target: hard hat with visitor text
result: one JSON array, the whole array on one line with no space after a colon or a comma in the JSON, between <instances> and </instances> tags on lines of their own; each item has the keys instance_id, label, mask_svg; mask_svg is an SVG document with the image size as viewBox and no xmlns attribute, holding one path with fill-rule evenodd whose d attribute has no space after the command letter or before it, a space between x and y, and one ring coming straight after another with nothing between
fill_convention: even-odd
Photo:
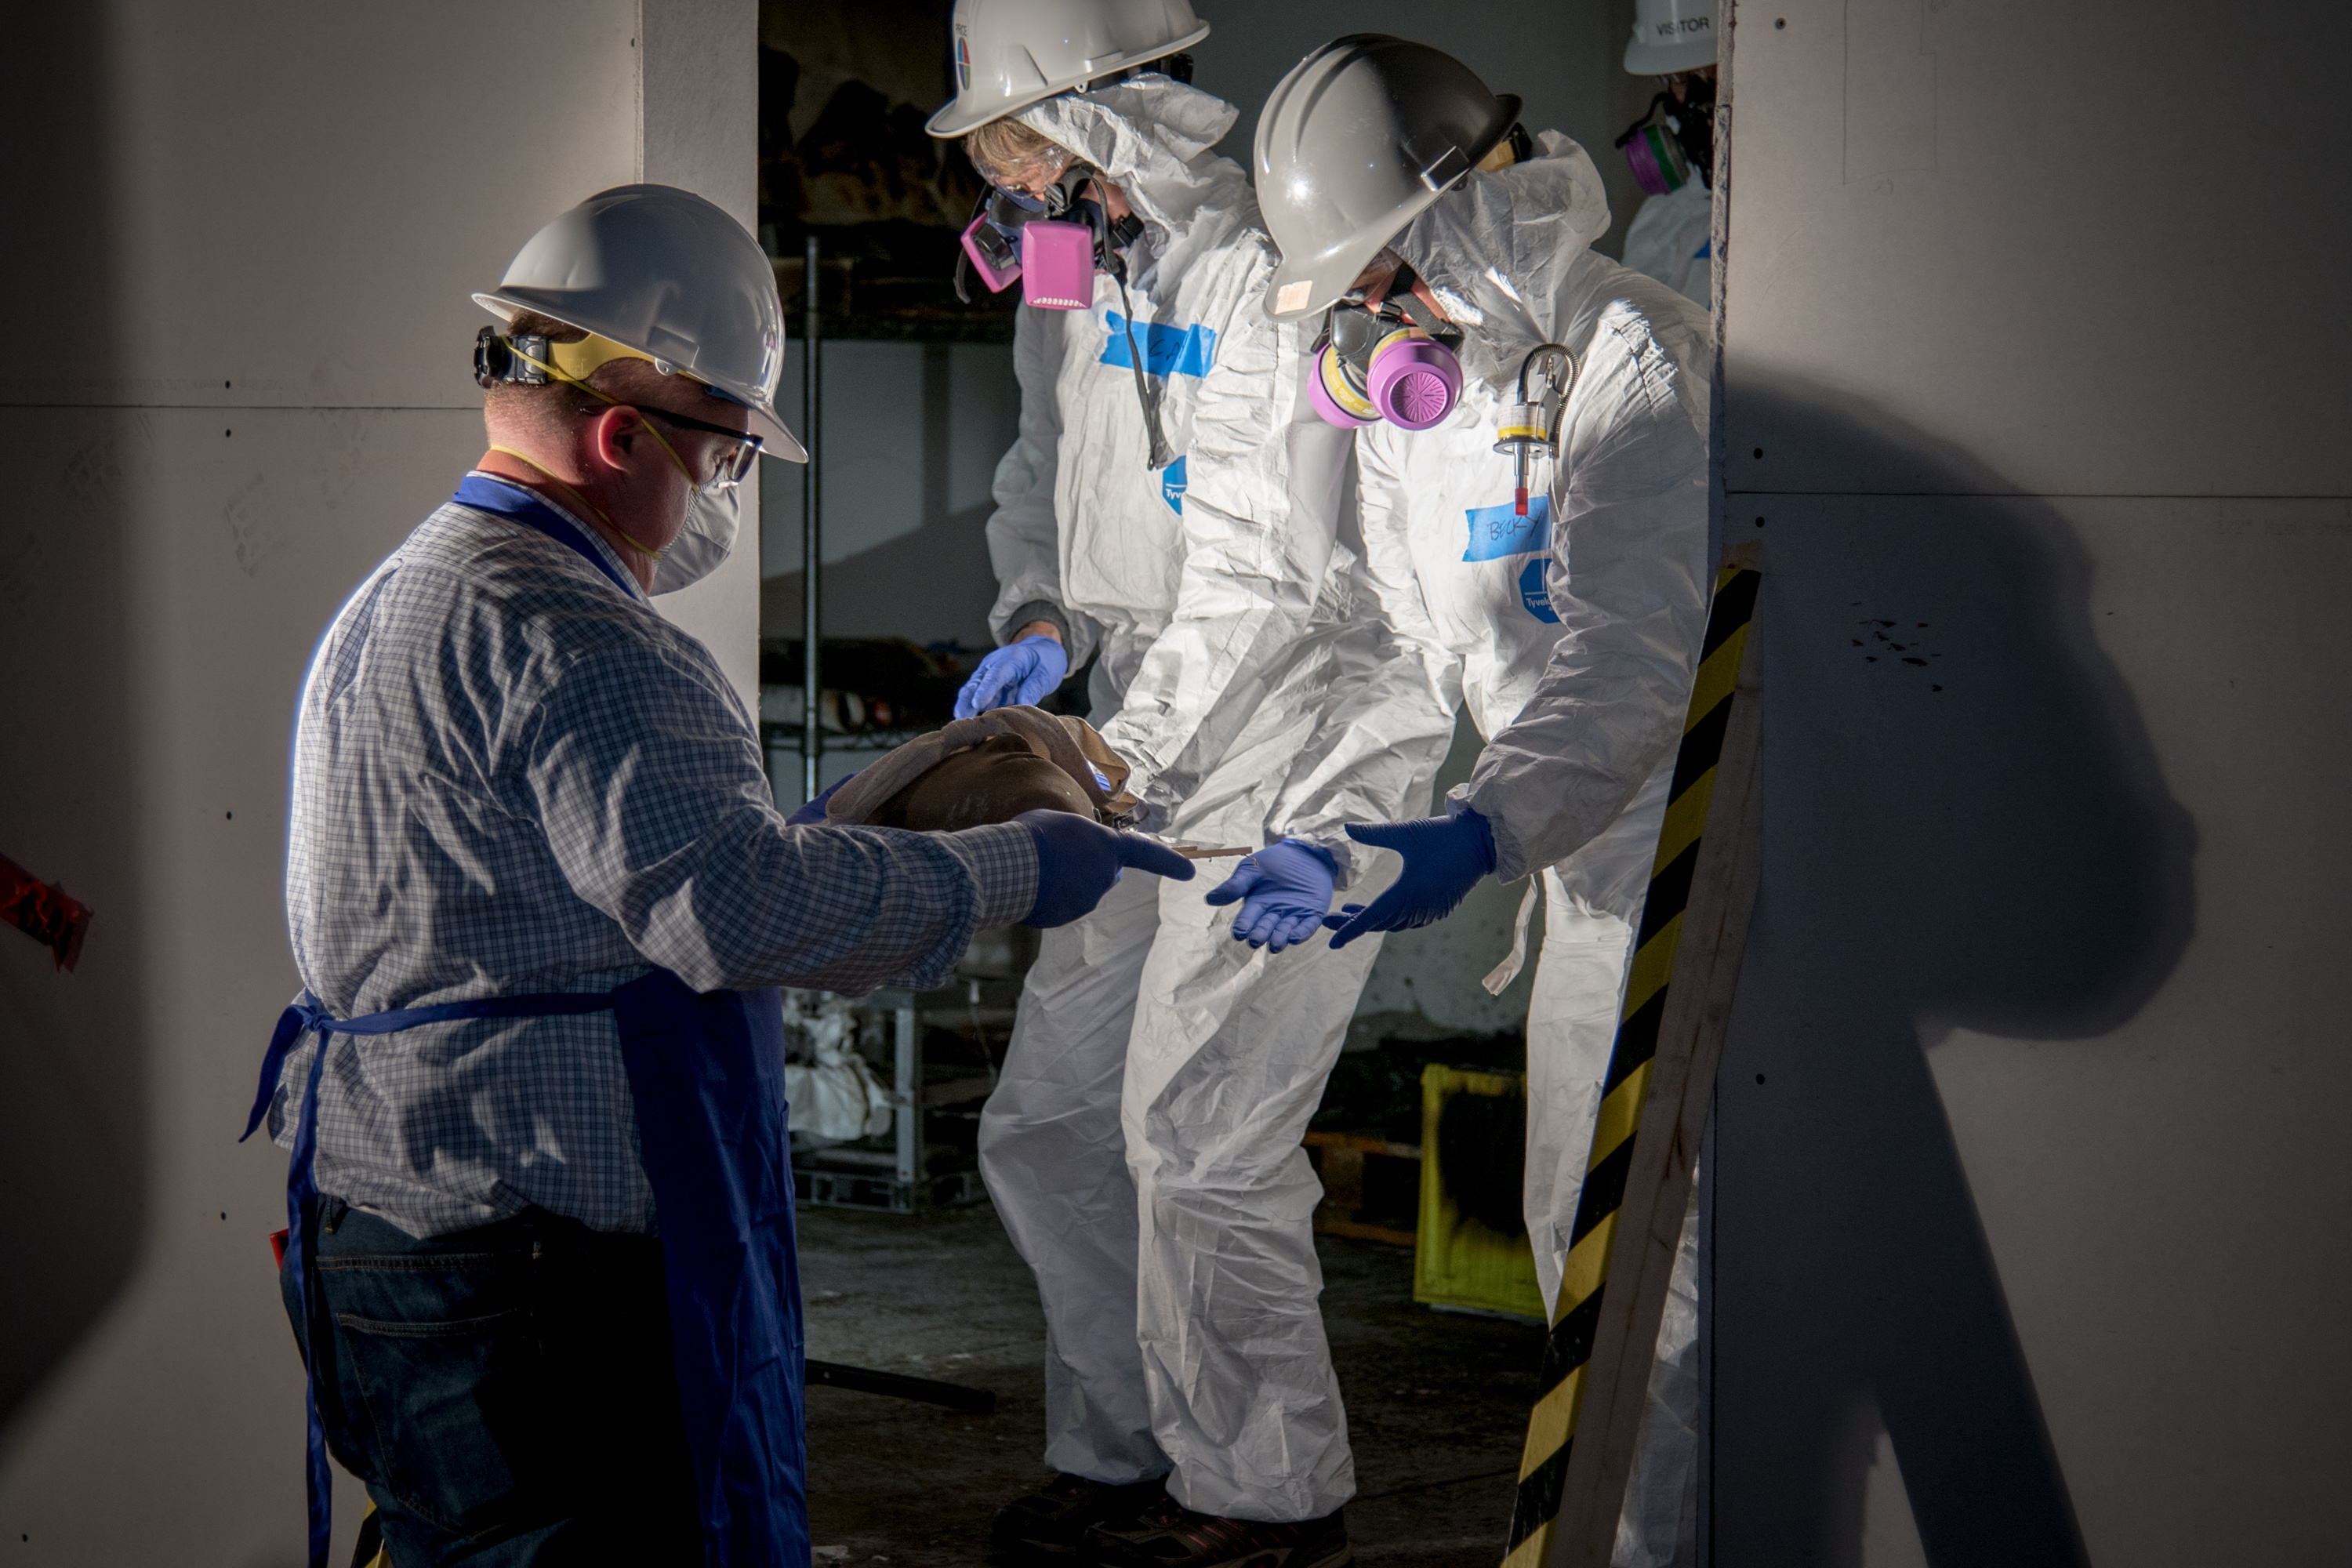
<instances>
[{"instance_id":1,"label":"hard hat with visitor text","mask_svg":"<svg viewBox=\"0 0 2352 1568\"><path fill-rule=\"evenodd\" d=\"M731 216L699 195L666 185L633 184L601 191L548 223L521 247L497 288L472 296L484 308L509 323L520 312L538 312L602 337L653 362L661 372L691 377L751 410L750 427L772 456L805 462L806 452L775 413L774 398L782 373L786 334L772 266L755 238Z\"/></svg>"},{"instance_id":2,"label":"hard hat with visitor text","mask_svg":"<svg viewBox=\"0 0 2352 1568\"><path fill-rule=\"evenodd\" d=\"M1189 48L1207 36L1211 28L1198 19L1189 0L956 0L950 28L957 96L931 118L926 128L933 137L950 139L1093 79Z\"/></svg>"},{"instance_id":3,"label":"hard hat with visitor text","mask_svg":"<svg viewBox=\"0 0 2352 1568\"><path fill-rule=\"evenodd\" d=\"M1255 182L1266 226L1283 254L1268 293L1267 313L1276 320L1297 319L1328 306L1349 289L1369 261L1415 217L1471 172L1509 132L1520 111L1517 97L1494 94L1467 67L1436 48L1374 33L1340 37L1310 53L1276 86L1261 112L1254 155Z\"/></svg>"},{"instance_id":4,"label":"hard hat with visitor text","mask_svg":"<svg viewBox=\"0 0 2352 1568\"><path fill-rule=\"evenodd\" d=\"M1623 58L1624 69L1635 75L1664 76L1698 68L1717 62L1718 0L1637 0L1635 20Z\"/></svg>"}]
</instances>

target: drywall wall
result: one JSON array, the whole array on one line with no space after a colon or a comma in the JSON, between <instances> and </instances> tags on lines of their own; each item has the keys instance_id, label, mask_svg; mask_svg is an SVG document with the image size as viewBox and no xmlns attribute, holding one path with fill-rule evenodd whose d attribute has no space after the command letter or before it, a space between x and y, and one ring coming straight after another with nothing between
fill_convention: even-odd
<instances>
[{"instance_id":1,"label":"drywall wall","mask_svg":"<svg viewBox=\"0 0 2352 1568\"><path fill-rule=\"evenodd\" d=\"M0 849L97 910L79 971L60 976L33 942L0 931L0 1245L15 1261L0 1319L0 1541L26 1564L291 1564L302 1560L300 1382L265 1238L284 1223L284 1157L263 1142L236 1145L269 1028L295 986L280 902L289 719L310 647L347 593L451 488L482 445L467 346L483 316L471 302L539 224L596 189L643 178L688 184L751 218L753 0L583 0L361 7L118 0L18 16L0 72L15 159L1 177L13 228L0 272L24 308L0 380L0 442L16 457L0 510L0 623L14 674L0 689ZM756 562L752 552L670 605L748 690L755 678ZM356 1489L342 1483L338 1552L358 1521Z\"/></svg>"},{"instance_id":2,"label":"drywall wall","mask_svg":"<svg viewBox=\"0 0 2352 1568\"><path fill-rule=\"evenodd\" d=\"M2281 92L2294 58L2335 59L2351 40L2340 8L2304 3L2262 11L2089 0L1742 0L1732 27L1719 413L1726 532L1766 542L1767 866L1736 1022L1720 1074L1715 1184L1710 1532L1717 1568L1792 1564L2215 1564L2338 1557L2352 1275L2328 1247L2352 1206L2333 1118L2352 1087L2336 956L2347 929L2344 735L2328 646L2333 593L2352 569L2352 451L2342 439L2347 321L2326 285L2352 227L2327 182L2347 134L2326 101ZM2278 158L2242 156L2252 127Z\"/></svg>"}]
</instances>

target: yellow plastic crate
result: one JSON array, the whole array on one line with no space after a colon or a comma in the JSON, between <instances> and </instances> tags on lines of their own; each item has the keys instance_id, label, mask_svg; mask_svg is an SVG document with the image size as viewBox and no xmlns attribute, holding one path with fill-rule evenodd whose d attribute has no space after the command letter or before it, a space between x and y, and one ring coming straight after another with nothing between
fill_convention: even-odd
<instances>
[{"instance_id":1,"label":"yellow plastic crate","mask_svg":"<svg viewBox=\"0 0 2352 1568\"><path fill-rule=\"evenodd\" d=\"M1457 1094L1499 1096L1525 1090L1522 1074L1468 1071L1433 1062L1424 1068L1423 1160L1414 1274L1414 1300L1431 1306L1507 1314L1542 1321L1545 1316L1529 1238L1524 1231L1507 1237L1463 1214L1448 1189L1440 1154L1440 1122L1446 1103Z\"/></svg>"}]
</instances>

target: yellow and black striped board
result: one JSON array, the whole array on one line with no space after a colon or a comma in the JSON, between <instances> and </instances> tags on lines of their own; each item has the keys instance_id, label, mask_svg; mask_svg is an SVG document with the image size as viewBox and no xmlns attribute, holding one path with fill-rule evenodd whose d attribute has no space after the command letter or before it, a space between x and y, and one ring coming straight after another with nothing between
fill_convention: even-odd
<instances>
[{"instance_id":1,"label":"yellow and black striped board","mask_svg":"<svg viewBox=\"0 0 2352 1568\"><path fill-rule=\"evenodd\" d=\"M1504 1568L1542 1568L1549 1552L1601 1312L1607 1276L1674 971L1739 679L1761 577L1748 551L1729 552L1718 577L1642 919L1559 1290L1522 1459Z\"/></svg>"}]
</instances>

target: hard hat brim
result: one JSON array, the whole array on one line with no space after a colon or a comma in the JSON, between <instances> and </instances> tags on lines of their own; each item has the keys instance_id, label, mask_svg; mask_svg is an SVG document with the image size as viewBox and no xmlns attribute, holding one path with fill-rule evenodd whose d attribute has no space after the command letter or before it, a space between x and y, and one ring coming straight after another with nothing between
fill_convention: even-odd
<instances>
[{"instance_id":1,"label":"hard hat brim","mask_svg":"<svg viewBox=\"0 0 2352 1568\"><path fill-rule=\"evenodd\" d=\"M1291 321L1310 316L1328 307L1347 292L1381 249L1403 230L1444 193L1431 193L1402 210L1395 226L1383 234L1361 233L1320 257L1293 262L1286 258L1277 265L1268 285L1264 302L1265 315L1273 321ZM1287 291L1294 300L1303 284L1308 302L1278 309Z\"/></svg>"},{"instance_id":2,"label":"hard hat brim","mask_svg":"<svg viewBox=\"0 0 2352 1568\"><path fill-rule=\"evenodd\" d=\"M984 105L966 103L963 92L935 112L926 124L927 133L939 140L954 140L983 125L1081 86L1097 77L1140 67L1190 48L1208 37L1212 27L1204 22L1194 31L1171 43L1147 51L1112 57L1097 63L1082 76L1057 81Z\"/></svg>"},{"instance_id":3,"label":"hard hat brim","mask_svg":"<svg viewBox=\"0 0 2352 1568\"><path fill-rule=\"evenodd\" d=\"M1623 68L1628 73L1639 76L1667 76L1695 69L1717 63L1717 49L1713 37L1658 46L1636 38L1628 42L1623 58Z\"/></svg>"},{"instance_id":4,"label":"hard hat brim","mask_svg":"<svg viewBox=\"0 0 2352 1568\"><path fill-rule=\"evenodd\" d=\"M571 319L561 298L551 294L541 297L539 290L513 288L473 293L472 299L486 310L508 324L520 312L539 313L605 337L651 359L661 358L643 344ZM808 461L807 450L782 422L771 403L756 387L727 385L686 373L691 377L719 388L749 410L748 433L761 437L763 455L803 463Z\"/></svg>"}]
</instances>

